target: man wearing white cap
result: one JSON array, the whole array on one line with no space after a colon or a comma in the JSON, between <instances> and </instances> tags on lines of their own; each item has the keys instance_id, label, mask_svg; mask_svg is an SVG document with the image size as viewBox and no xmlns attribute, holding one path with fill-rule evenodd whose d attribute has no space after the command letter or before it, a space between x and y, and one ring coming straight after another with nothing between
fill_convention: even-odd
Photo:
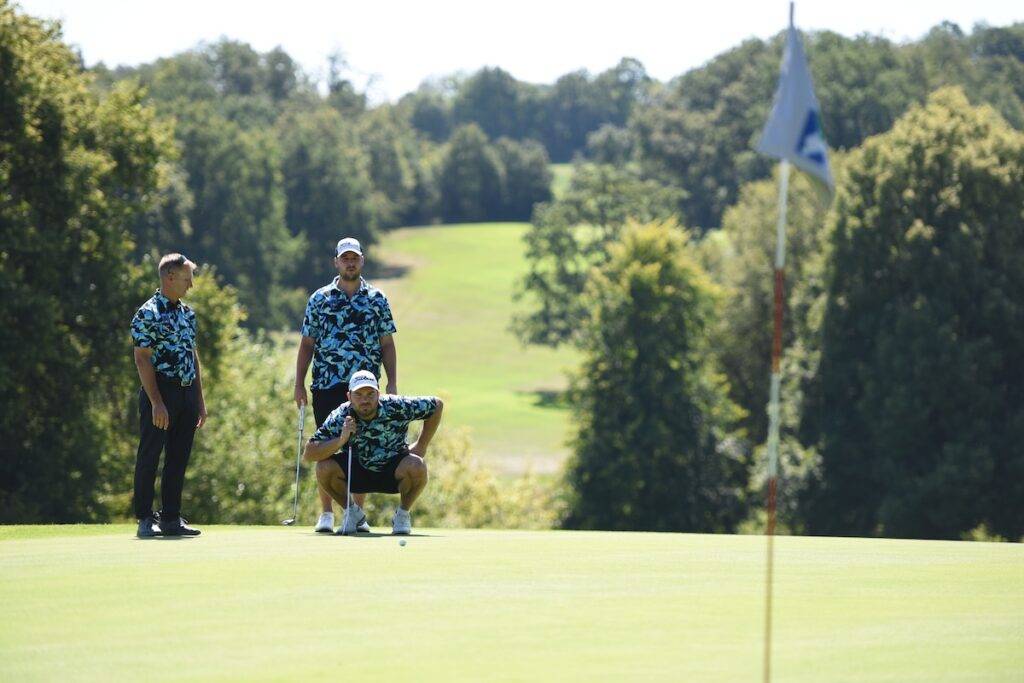
<instances>
[{"instance_id":1,"label":"man wearing white cap","mask_svg":"<svg viewBox=\"0 0 1024 683\"><path fill-rule=\"evenodd\" d=\"M331 283L315 291L308 301L303 322L297 357L294 397L298 407L308 403L304 380L312 360L312 398L315 422L319 428L334 409L348 400L349 378L359 370L368 371L374 378L379 377L382 363L387 376L387 394L397 394L397 353L392 335L397 331L386 295L361 278L364 259L360 242L348 236L337 243L334 261L338 274ZM321 487L320 496L323 511L314 529L319 532L332 533L334 522L331 495ZM359 531L369 532L369 527L363 519L359 524ZM366 495L359 495L354 498L361 507Z\"/></svg>"},{"instance_id":2,"label":"man wearing white cap","mask_svg":"<svg viewBox=\"0 0 1024 683\"><path fill-rule=\"evenodd\" d=\"M401 494L400 503L392 519L393 533L400 536L411 533L411 507L426 485L428 476L425 458L429 444L441 421L443 403L438 397L405 397L380 394L376 377L369 371L358 371L351 376L349 383L349 400L333 411L305 446L304 459L316 462L317 483L348 511L337 534L355 534L359 520L366 518L359 503L355 502L355 493L380 492ZM409 423L416 420L425 421L416 443L407 446L405 441ZM348 490L353 491L352 501L348 500Z\"/></svg>"}]
</instances>

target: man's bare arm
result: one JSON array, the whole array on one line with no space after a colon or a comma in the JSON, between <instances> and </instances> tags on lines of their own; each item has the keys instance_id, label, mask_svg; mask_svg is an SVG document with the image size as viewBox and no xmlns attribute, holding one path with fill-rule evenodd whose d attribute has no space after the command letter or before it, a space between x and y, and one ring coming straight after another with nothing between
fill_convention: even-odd
<instances>
[{"instance_id":1,"label":"man's bare arm","mask_svg":"<svg viewBox=\"0 0 1024 683\"><path fill-rule=\"evenodd\" d=\"M294 397L297 406L306 405L308 400L304 383L307 371L314 353L314 348L315 342L311 337L301 336L297 354Z\"/></svg>"},{"instance_id":2,"label":"man's bare arm","mask_svg":"<svg viewBox=\"0 0 1024 683\"><path fill-rule=\"evenodd\" d=\"M437 430L441 421L443 408L443 403L440 398L436 398L437 407L433 414L425 420L419 437L415 443L409 449L411 453L424 457L429 444Z\"/></svg>"},{"instance_id":3,"label":"man's bare arm","mask_svg":"<svg viewBox=\"0 0 1024 683\"><path fill-rule=\"evenodd\" d=\"M387 335L380 338L382 354L382 361L387 377L386 393L394 395L398 393L397 384L397 349L392 335Z\"/></svg>"},{"instance_id":4,"label":"man's bare arm","mask_svg":"<svg viewBox=\"0 0 1024 683\"><path fill-rule=\"evenodd\" d=\"M167 429L169 425L169 416L156 382L156 374L151 361L152 348L134 347L133 355L135 363L143 388L150 400L153 410L153 425L161 429Z\"/></svg>"}]
</instances>

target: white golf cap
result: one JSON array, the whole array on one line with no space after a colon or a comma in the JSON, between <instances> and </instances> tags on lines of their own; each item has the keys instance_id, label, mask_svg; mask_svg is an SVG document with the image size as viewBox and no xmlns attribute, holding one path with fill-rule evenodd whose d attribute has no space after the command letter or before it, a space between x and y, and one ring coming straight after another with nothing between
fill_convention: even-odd
<instances>
[{"instance_id":1,"label":"white golf cap","mask_svg":"<svg viewBox=\"0 0 1024 683\"><path fill-rule=\"evenodd\" d=\"M376 378L370 371L361 370L352 374L349 381L348 391L353 392L361 388L370 387L379 392L379 386Z\"/></svg>"},{"instance_id":2,"label":"white golf cap","mask_svg":"<svg viewBox=\"0 0 1024 683\"><path fill-rule=\"evenodd\" d=\"M338 241L336 248L336 256L340 256L350 251L362 256L362 252L360 243L356 238L347 237Z\"/></svg>"}]
</instances>

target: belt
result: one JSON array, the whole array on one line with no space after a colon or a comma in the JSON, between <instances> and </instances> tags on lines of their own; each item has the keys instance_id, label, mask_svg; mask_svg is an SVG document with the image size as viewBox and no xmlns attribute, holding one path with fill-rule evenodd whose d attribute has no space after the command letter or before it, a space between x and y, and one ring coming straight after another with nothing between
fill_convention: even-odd
<instances>
[{"instance_id":1,"label":"belt","mask_svg":"<svg viewBox=\"0 0 1024 683\"><path fill-rule=\"evenodd\" d=\"M174 378L161 375L157 374L157 379L160 381L177 386L184 387L188 387L192 385L195 379L192 379L187 381L183 381L178 378Z\"/></svg>"}]
</instances>

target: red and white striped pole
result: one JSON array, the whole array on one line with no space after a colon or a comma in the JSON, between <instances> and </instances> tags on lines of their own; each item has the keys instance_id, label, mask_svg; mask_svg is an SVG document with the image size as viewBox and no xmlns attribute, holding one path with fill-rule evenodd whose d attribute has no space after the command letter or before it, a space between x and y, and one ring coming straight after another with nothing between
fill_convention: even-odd
<instances>
[{"instance_id":1,"label":"red and white striped pole","mask_svg":"<svg viewBox=\"0 0 1024 683\"><path fill-rule=\"evenodd\" d=\"M767 500L767 523L766 534L767 544L764 659L763 666L763 678L766 683L770 682L771 666L772 602L773 580L773 540L775 531L780 409L780 400L783 308L784 296L785 233L790 163L784 159L780 163L779 209L774 269L774 314L769 411L769 428L767 445L768 455L767 480L768 487Z\"/></svg>"}]
</instances>

